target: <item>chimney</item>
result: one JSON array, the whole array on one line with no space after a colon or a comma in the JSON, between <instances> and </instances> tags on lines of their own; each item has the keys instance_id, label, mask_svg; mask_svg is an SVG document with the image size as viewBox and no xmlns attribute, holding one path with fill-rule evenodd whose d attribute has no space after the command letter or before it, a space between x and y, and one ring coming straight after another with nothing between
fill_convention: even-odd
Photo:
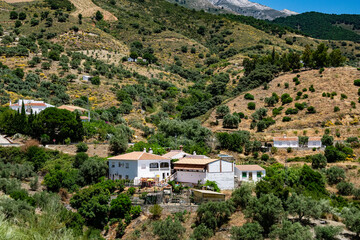
<instances>
[{"instance_id":1,"label":"chimney","mask_svg":"<svg viewBox=\"0 0 360 240\"><path fill-rule=\"evenodd\" d=\"M153 152L152 148L149 148L149 153L152 154L153 154Z\"/></svg>"},{"instance_id":2,"label":"chimney","mask_svg":"<svg viewBox=\"0 0 360 240\"><path fill-rule=\"evenodd\" d=\"M179 147L180 151L183 151L183 145L180 145Z\"/></svg>"},{"instance_id":3,"label":"chimney","mask_svg":"<svg viewBox=\"0 0 360 240\"><path fill-rule=\"evenodd\" d=\"M194 155L196 156L196 151L194 151L193 154Z\"/></svg>"},{"instance_id":4,"label":"chimney","mask_svg":"<svg viewBox=\"0 0 360 240\"><path fill-rule=\"evenodd\" d=\"M143 152L147 152L146 147L145 149L144 147Z\"/></svg>"}]
</instances>

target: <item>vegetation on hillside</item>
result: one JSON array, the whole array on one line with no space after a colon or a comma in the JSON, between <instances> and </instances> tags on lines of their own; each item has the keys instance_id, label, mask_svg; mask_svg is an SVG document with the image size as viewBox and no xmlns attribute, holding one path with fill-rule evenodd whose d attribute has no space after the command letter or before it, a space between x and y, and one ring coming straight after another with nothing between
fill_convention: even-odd
<instances>
[{"instance_id":1,"label":"vegetation on hillside","mask_svg":"<svg viewBox=\"0 0 360 240\"><path fill-rule=\"evenodd\" d=\"M296 29L312 37L321 39L336 40L346 40L358 42L360 41L360 34L355 31L360 30L360 16L358 15L343 14L339 15L333 14L328 14L313 12L301 13L303 14L294 15L284 18L277 18L272 22L279 24L283 26L287 26L291 28ZM348 26L348 28L340 25L342 24Z\"/></svg>"}]
</instances>

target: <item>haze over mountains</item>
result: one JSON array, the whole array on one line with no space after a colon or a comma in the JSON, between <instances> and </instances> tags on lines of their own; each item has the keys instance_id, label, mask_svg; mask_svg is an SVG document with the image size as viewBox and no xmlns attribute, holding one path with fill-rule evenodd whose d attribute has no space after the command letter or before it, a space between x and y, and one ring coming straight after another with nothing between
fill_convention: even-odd
<instances>
[{"instance_id":1,"label":"haze over mountains","mask_svg":"<svg viewBox=\"0 0 360 240\"><path fill-rule=\"evenodd\" d=\"M268 20L272 20L281 17L285 17L298 14L290 10L285 9L281 11L276 10L264 5L246 0L195 0L191 1L185 0L168 0L171 2L176 2L180 4L191 8L200 9L204 9L210 12L213 10L220 11L226 11L242 15L254 17L258 19Z\"/></svg>"}]
</instances>

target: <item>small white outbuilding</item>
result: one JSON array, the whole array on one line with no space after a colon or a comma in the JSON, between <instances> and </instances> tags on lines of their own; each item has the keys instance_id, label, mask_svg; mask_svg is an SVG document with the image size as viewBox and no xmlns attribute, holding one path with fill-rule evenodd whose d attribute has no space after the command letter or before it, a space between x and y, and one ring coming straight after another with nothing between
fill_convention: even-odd
<instances>
[{"instance_id":1,"label":"small white outbuilding","mask_svg":"<svg viewBox=\"0 0 360 240\"><path fill-rule=\"evenodd\" d=\"M266 176L266 172L265 169L258 165L236 165L235 168L235 175L238 179L238 181L251 182L255 182L259 181Z\"/></svg>"}]
</instances>

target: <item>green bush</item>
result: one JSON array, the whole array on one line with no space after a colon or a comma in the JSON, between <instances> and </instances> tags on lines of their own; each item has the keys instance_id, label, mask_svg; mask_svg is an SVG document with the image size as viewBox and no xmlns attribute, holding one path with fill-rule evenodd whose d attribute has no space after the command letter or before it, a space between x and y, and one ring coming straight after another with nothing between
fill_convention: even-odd
<instances>
[{"instance_id":1,"label":"green bush","mask_svg":"<svg viewBox=\"0 0 360 240\"><path fill-rule=\"evenodd\" d=\"M116 218L124 218L126 214L127 214L130 212L131 208L131 201L128 195L126 194L120 194L116 197L118 198L113 199L110 204L110 213L111 217Z\"/></svg>"},{"instance_id":2,"label":"green bush","mask_svg":"<svg viewBox=\"0 0 360 240\"><path fill-rule=\"evenodd\" d=\"M160 217L162 213L163 208L160 205L156 204L154 205L149 208L149 212L152 214L152 218L156 219L160 218Z\"/></svg>"},{"instance_id":3,"label":"green bush","mask_svg":"<svg viewBox=\"0 0 360 240\"><path fill-rule=\"evenodd\" d=\"M358 80L354 80L354 85L356 86L360 86L360 79L356 79Z\"/></svg>"},{"instance_id":4,"label":"green bush","mask_svg":"<svg viewBox=\"0 0 360 240\"><path fill-rule=\"evenodd\" d=\"M78 143L76 146L77 150L76 152L78 153L83 152L87 152L88 148L88 145L86 143L82 142Z\"/></svg>"},{"instance_id":5,"label":"green bush","mask_svg":"<svg viewBox=\"0 0 360 240\"><path fill-rule=\"evenodd\" d=\"M230 110L228 106L226 105L220 105L220 106L216 108L216 114L217 118L222 118L231 112L230 111Z\"/></svg>"},{"instance_id":6,"label":"green bush","mask_svg":"<svg viewBox=\"0 0 360 240\"><path fill-rule=\"evenodd\" d=\"M153 233L158 236L158 240L166 240L170 239L174 240L178 240L182 239L182 235L185 233L185 229L182 225L180 221L177 219L173 219L169 217L164 220L161 220L153 223Z\"/></svg>"},{"instance_id":7,"label":"green bush","mask_svg":"<svg viewBox=\"0 0 360 240\"><path fill-rule=\"evenodd\" d=\"M205 224L200 224L200 225L194 228L193 233L191 236L191 239L200 240L205 240L211 238L213 235L214 234L212 230L206 227Z\"/></svg>"},{"instance_id":8,"label":"green bush","mask_svg":"<svg viewBox=\"0 0 360 240\"><path fill-rule=\"evenodd\" d=\"M249 102L248 105L248 109L251 110L255 110L256 106L257 105L253 102Z\"/></svg>"},{"instance_id":9,"label":"green bush","mask_svg":"<svg viewBox=\"0 0 360 240\"><path fill-rule=\"evenodd\" d=\"M316 239L321 240L334 240L338 239L336 237L341 231L342 233L342 229L341 227L329 226L323 226L325 227L320 226L316 226L315 229L315 235Z\"/></svg>"},{"instance_id":10,"label":"green bush","mask_svg":"<svg viewBox=\"0 0 360 240\"><path fill-rule=\"evenodd\" d=\"M253 223L245 223L243 226L239 227L232 227L231 230L232 239L250 240L254 240L254 239L258 240L262 240L263 238L262 234L263 230L259 223L255 222Z\"/></svg>"},{"instance_id":11,"label":"green bush","mask_svg":"<svg viewBox=\"0 0 360 240\"><path fill-rule=\"evenodd\" d=\"M229 114L228 114L224 117L223 122L223 127L226 128L238 128L239 122L239 118L233 115Z\"/></svg>"},{"instance_id":12,"label":"green bush","mask_svg":"<svg viewBox=\"0 0 360 240\"><path fill-rule=\"evenodd\" d=\"M336 187L338 190L339 194L346 196L352 195L354 190L354 186L353 184L348 182L343 181L339 183L336 186Z\"/></svg>"},{"instance_id":13,"label":"green bush","mask_svg":"<svg viewBox=\"0 0 360 240\"><path fill-rule=\"evenodd\" d=\"M282 121L285 122L290 122L291 121L291 117L286 116L284 117L283 117Z\"/></svg>"},{"instance_id":14,"label":"green bush","mask_svg":"<svg viewBox=\"0 0 360 240\"><path fill-rule=\"evenodd\" d=\"M312 168L317 169L321 169L325 168L327 164L327 160L325 156L321 154L316 154L311 157L312 163Z\"/></svg>"},{"instance_id":15,"label":"green bush","mask_svg":"<svg viewBox=\"0 0 360 240\"><path fill-rule=\"evenodd\" d=\"M334 112L339 112L340 110L341 109L337 106L334 107Z\"/></svg>"},{"instance_id":16,"label":"green bush","mask_svg":"<svg viewBox=\"0 0 360 240\"><path fill-rule=\"evenodd\" d=\"M244 95L244 99L250 100L254 100L254 96L249 93L247 93Z\"/></svg>"},{"instance_id":17,"label":"green bush","mask_svg":"<svg viewBox=\"0 0 360 240\"><path fill-rule=\"evenodd\" d=\"M342 181L344 181L346 177L345 172L345 170L339 167L335 166L333 166L326 170L326 177L329 185L337 184Z\"/></svg>"}]
</instances>

